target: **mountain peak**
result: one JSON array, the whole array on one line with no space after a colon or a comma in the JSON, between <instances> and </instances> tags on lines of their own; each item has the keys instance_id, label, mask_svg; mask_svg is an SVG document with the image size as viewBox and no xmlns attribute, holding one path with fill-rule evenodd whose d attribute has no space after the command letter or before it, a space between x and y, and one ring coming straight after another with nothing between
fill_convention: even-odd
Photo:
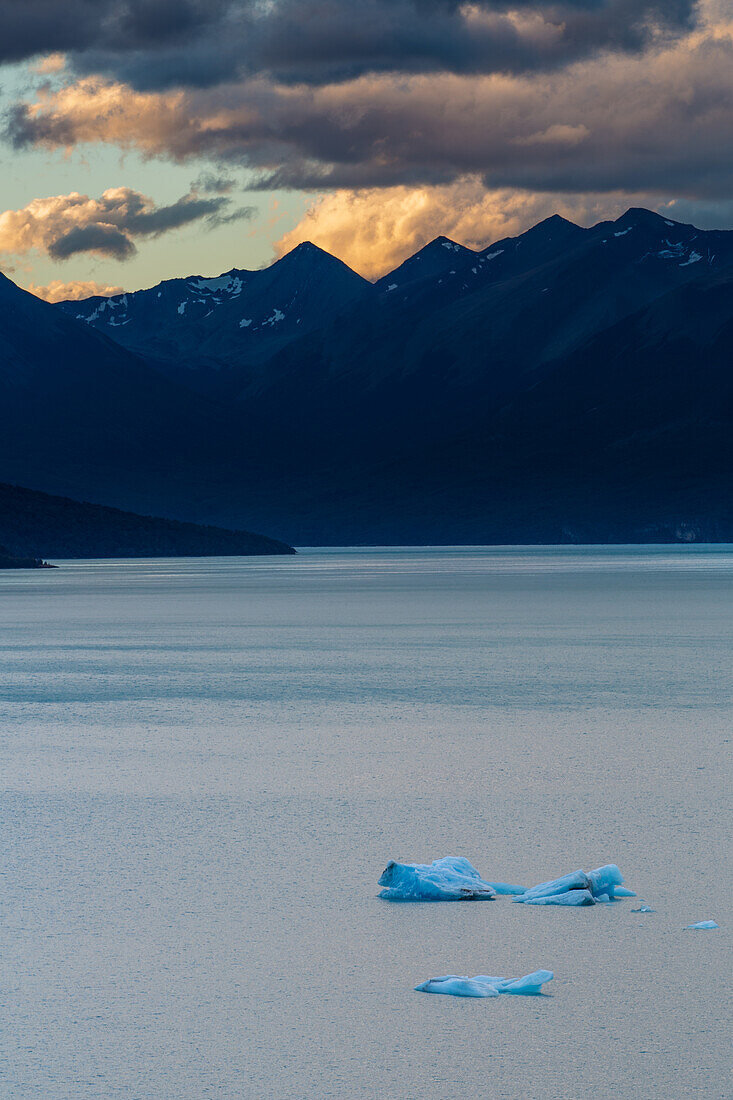
<instances>
[{"instance_id":1,"label":"mountain peak","mask_svg":"<svg viewBox=\"0 0 733 1100\"><path fill-rule=\"evenodd\" d=\"M458 252L459 251L469 251L464 246L452 240L444 235L439 235L431 241L424 247L429 248L433 248L438 246Z\"/></svg>"},{"instance_id":2,"label":"mountain peak","mask_svg":"<svg viewBox=\"0 0 733 1100\"><path fill-rule=\"evenodd\" d=\"M308 240L300 243L291 251L294 253L300 253L304 254L309 253L324 253L324 250L312 242Z\"/></svg>"},{"instance_id":3,"label":"mountain peak","mask_svg":"<svg viewBox=\"0 0 733 1100\"><path fill-rule=\"evenodd\" d=\"M561 233L564 237L574 236L586 232L581 227L558 214L554 214L534 225L517 239L534 239L551 238Z\"/></svg>"},{"instance_id":4,"label":"mountain peak","mask_svg":"<svg viewBox=\"0 0 733 1100\"><path fill-rule=\"evenodd\" d=\"M447 253L452 253L467 256L472 254L472 250L461 244L456 242L444 235L439 235L430 241L414 255L419 256L434 254L442 255L442 249Z\"/></svg>"},{"instance_id":5,"label":"mountain peak","mask_svg":"<svg viewBox=\"0 0 733 1100\"><path fill-rule=\"evenodd\" d=\"M573 222L556 213L539 222L534 228L537 229L544 227L548 228L564 226L574 229L580 228Z\"/></svg>"},{"instance_id":6,"label":"mountain peak","mask_svg":"<svg viewBox=\"0 0 733 1100\"><path fill-rule=\"evenodd\" d=\"M281 264L285 261L297 260L304 261L323 261L340 262L330 253L310 241L303 241L297 245L291 250L278 259L274 264Z\"/></svg>"},{"instance_id":7,"label":"mountain peak","mask_svg":"<svg viewBox=\"0 0 733 1100\"><path fill-rule=\"evenodd\" d=\"M404 261L397 268L383 276L377 281L376 285L389 291L405 287L409 284L420 282L424 279L432 280L447 273L454 274L450 269L464 263L467 257L475 255L471 250L442 234L433 239Z\"/></svg>"},{"instance_id":8,"label":"mountain peak","mask_svg":"<svg viewBox=\"0 0 733 1100\"><path fill-rule=\"evenodd\" d=\"M668 227L672 225L679 227L692 228L656 212L645 208L631 207L614 223L623 227L646 226L650 228Z\"/></svg>"},{"instance_id":9,"label":"mountain peak","mask_svg":"<svg viewBox=\"0 0 733 1100\"><path fill-rule=\"evenodd\" d=\"M288 272L297 273L315 270L322 274L328 271L334 273L340 273L341 277L348 277L354 282L362 283L366 285L366 281L345 263L337 257L308 240L299 244L268 267L264 269L261 274L272 273L273 277Z\"/></svg>"}]
</instances>

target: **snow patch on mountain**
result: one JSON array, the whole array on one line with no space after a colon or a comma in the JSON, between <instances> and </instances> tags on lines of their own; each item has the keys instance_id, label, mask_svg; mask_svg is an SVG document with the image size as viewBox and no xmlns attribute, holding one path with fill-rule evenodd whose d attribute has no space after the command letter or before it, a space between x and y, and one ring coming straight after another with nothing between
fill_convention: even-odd
<instances>
[{"instance_id":1,"label":"snow patch on mountain","mask_svg":"<svg viewBox=\"0 0 733 1100\"><path fill-rule=\"evenodd\" d=\"M215 278L199 278L190 280L191 285L198 289L213 292L221 291L232 295L241 292L243 284L242 279L229 273Z\"/></svg>"}]
</instances>

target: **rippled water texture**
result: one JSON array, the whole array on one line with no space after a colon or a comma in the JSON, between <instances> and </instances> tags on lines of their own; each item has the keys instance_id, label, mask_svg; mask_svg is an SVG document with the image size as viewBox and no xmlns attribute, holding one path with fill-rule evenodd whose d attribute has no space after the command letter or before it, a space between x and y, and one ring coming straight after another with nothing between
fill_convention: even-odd
<instances>
[{"instance_id":1,"label":"rippled water texture","mask_svg":"<svg viewBox=\"0 0 733 1100\"><path fill-rule=\"evenodd\" d=\"M728 1098L730 1031L730 752L733 735L733 548L314 551L289 559L68 563L56 571L0 574L0 749L2 836L0 855L0 1093L13 1100L197 1100L207 1098L446 1100L450 1098ZM388 859L425 862L444 855L465 855L487 879L531 883L613 861L655 913L631 913L638 900L574 910L530 908L503 898L487 903L402 905L379 901L376 882ZM540 967L555 971L545 997L468 1000L413 993L413 986L436 973L523 975ZM689 932L686 924L717 919L719 932Z\"/></svg>"}]
</instances>

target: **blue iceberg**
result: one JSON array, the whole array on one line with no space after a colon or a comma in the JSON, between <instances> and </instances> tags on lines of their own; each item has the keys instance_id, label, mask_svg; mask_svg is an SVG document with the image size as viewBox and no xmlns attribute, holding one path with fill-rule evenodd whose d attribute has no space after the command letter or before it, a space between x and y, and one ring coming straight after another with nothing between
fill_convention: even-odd
<instances>
[{"instance_id":1,"label":"blue iceberg","mask_svg":"<svg viewBox=\"0 0 733 1100\"><path fill-rule=\"evenodd\" d=\"M472 978L455 975L449 975L432 978L415 987L415 991L464 997L474 997L478 998L495 997L500 994L529 995L538 995L542 993L542 985L554 978L553 972L545 970L539 970L517 979L479 975Z\"/></svg>"},{"instance_id":2,"label":"blue iceberg","mask_svg":"<svg viewBox=\"0 0 733 1100\"><path fill-rule=\"evenodd\" d=\"M714 930L719 928L719 925L713 920L705 920L686 926L686 929L701 930Z\"/></svg>"},{"instance_id":3,"label":"blue iceberg","mask_svg":"<svg viewBox=\"0 0 733 1100\"><path fill-rule=\"evenodd\" d=\"M557 879L539 884L514 899L519 903L534 905L591 906L598 901L612 901L622 897L636 897L633 892L622 886L624 880L618 867L612 864L605 865L587 873L581 870L574 871Z\"/></svg>"},{"instance_id":4,"label":"blue iceberg","mask_svg":"<svg viewBox=\"0 0 733 1100\"><path fill-rule=\"evenodd\" d=\"M542 883L529 889L518 885L484 880L474 866L464 857L445 857L428 864L409 864L390 861L379 880L381 898L398 901L434 901L489 900L498 895L514 895L517 902L534 905L589 906L599 901L613 901L623 897L636 897L635 893L622 885L623 878L617 865L605 865L588 872L578 870L557 879Z\"/></svg>"},{"instance_id":5,"label":"blue iceberg","mask_svg":"<svg viewBox=\"0 0 733 1100\"><path fill-rule=\"evenodd\" d=\"M519 896L514 900L529 905L551 905L577 907L595 905L595 900L589 890L572 889L556 894L531 896L527 895Z\"/></svg>"},{"instance_id":6,"label":"blue iceberg","mask_svg":"<svg viewBox=\"0 0 733 1100\"><path fill-rule=\"evenodd\" d=\"M639 908L633 909L630 911L633 913L653 913L656 911L646 903L642 901Z\"/></svg>"},{"instance_id":7,"label":"blue iceberg","mask_svg":"<svg viewBox=\"0 0 733 1100\"><path fill-rule=\"evenodd\" d=\"M492 900L497 892L491 883L485 882L467 859L460 857L446 857L429 864L402 864L391 860L379 880L379 885L383 887L379 897L397 901L437 901Z\"/></svg>"}]
</instances>

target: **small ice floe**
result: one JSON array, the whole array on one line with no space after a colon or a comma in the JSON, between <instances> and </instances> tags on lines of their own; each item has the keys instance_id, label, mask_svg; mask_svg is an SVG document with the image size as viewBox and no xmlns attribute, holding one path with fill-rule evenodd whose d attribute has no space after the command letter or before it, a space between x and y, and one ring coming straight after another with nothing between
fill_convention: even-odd
<instances>
[{"instance_id":1,"label":"small ice floe","mask_svg":"<svg viewBox=\"0 0 733 1100\"><path fill-rule=\"evenodd\" d=\"M429 993L478 998L496 997L500 994L531 995L541 995L543 984L553 979L553 973L547 970L540 970L516 979L479 975L472 978L463 976L453 975L432 978L415 987L416 991Z\"/></svg>"},{"instance_id":2,"label":"small ice floe","mask_svg":"<svg viewBox=\"0 0 733 1100\"><path fill-rule=\"evenodd\" d=\"M630 911L633 913L653 913L656 911L654 909L642 901L639 908L633 909Z\"/></svg>"},{"instance_id":3,"label":"small ice floe","mask_svg":"<svg viewBox=\"0 0 733 1100\"><path fill-rule=\"evenodd\" d=\"M719 928L719 925L713 920L706 920L688 925L685 929L702 930L715 930Z\"/></svg>"},{"instance_id":4,"label":"small ice floe","mask_svg":"<svg viewBox=\"0 0 733 1100\"><path fill-rule=\"evenodd\" d=\"M508 884L495 884L484 881L469 861L461 857L446 857L429 864L406 864L390 861L379 880L379 885L384 887L379 896L390 900L401 901L438 901L491 900L499 893L523 892L523 887L513 887Z\"/></svg>"},{"instance_id":5,"label":"small ice floe","mask_svg":"<svg viewBox=\"0 0 733 1100\"><path fill-rule=\"evenodd\" d=\"M612 901L622 897L636 897L633 892L622 886L623 878L617 865L605 865L589 872L578 870L557 879L542 883L526 891L514 899L523 904L539 905L590 906L599 901Z\"/></svg>"}]
</instances>

